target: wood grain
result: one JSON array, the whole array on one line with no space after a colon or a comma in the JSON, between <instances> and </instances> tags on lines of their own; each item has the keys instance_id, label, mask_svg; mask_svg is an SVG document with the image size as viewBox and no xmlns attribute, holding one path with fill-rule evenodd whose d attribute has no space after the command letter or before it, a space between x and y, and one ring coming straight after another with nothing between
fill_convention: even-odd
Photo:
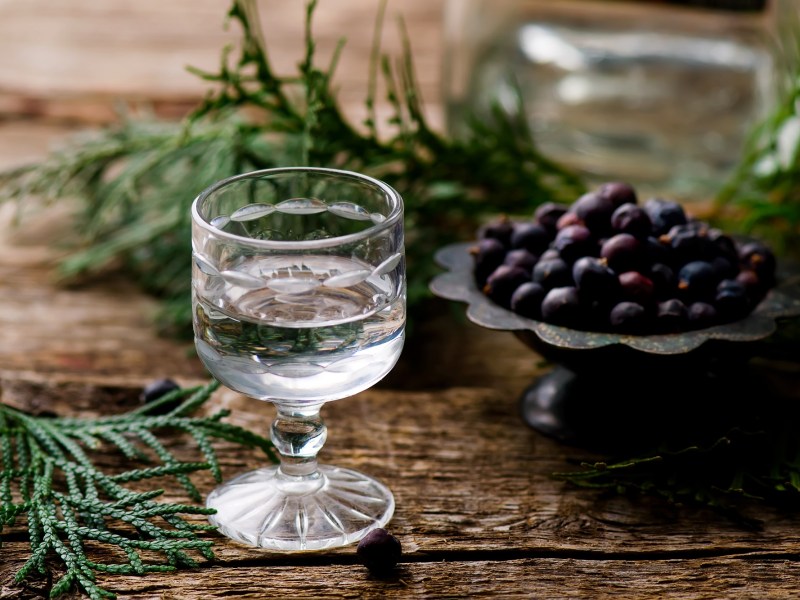
<instances>
[{"instance_id":1,"label":"wood grain","mask_svg":"<svg viewBox=\"0 0 800 600\"><path fill-rule=\"evenodd\" d=\"M254 560L237 563L207 564L197 569L179 572L164 578L120 576L100 580L121 597L149 599L298 597L334 599L357 598L575 598L700 599L747 598L774 599L794 597L800 566L795 557L777 554L712 555L705 557L679 559L673 558L637 559L584 556L578 557L541 555L519 552L500 554L485 553L466 557L433 553L423 557L406 558L390 578L380 579L370 575L352 551L334 562L324 557L309 557L304 560ZM5 585L0 579L0 597L11 599L35 597L38 590L46 589L45 582L30 581L27 588ZM4 549L13 562L22 551L15 543Z\"/></svg>"},{"instance_id":2,"label":"wood grain","mask_svg":"<svg viewBox=\"0 0 800 600\"><path fill-rule=\"evenodd\" d=\"M45 0L7 0L0 4L0 114L99 123L115 120L119 105L144 106L167 118L185 114L206 92L209 85L187 71L187 65L214 72L218 67L221 48L240 39L238 28L225 26L225 15L232 2L228 0L173 0L166 3L154 0L121 3L110 0L76 0L66 4ZM336 84L342 104L360 123L369 77L369 60L378 2L322 0L315 11L314 32L318 65L328 65L335 48L343 39L347 42L337 70ZM417 1L388 3L382 47L389 56L399 57L401 45L399 20L407 23L420 85L433 119L442 122L439 106L443 0ZM258 3L267 45L276 73L293 75L304 54L303 22L306 2L291 0L272 0Z\"/></svg>"},{"instance_id":3,"label":"wood grain","mask_svg":"<svg viewBox=\"0 0 800 600\"><path fill-rule=\"evenodd\" d=\"M244 547L210 533L218 559L197 569L161 576L104 578L103 583L123 597L197 599L231 597L393 598L398 597L784 598L795 594L800 552L800 516L788 510L744 508L747 515L764 521L761 531L744 530L715 512L675 506L648 498L616 496L572 488L550 476L592 456L589 452L557 444L524 426L518 414L518 396L543 370L540 359L509 333L486 331L464 321L461 308L434 302L409 341L400 364L379 387L325 407L323 414L330 432L321 460L365 471L384 479L396 494L397 510L390 527L404 545L403 562L395 577L384 581L368 576L351 547L316 554L277 554ZM0 4L0 169L39 158L72 131L113 119L115 102L151 104L162 117L182 115L202 94L205 86L182 71L185 63L213 69L221 44L230 37L220 27L227 0L138 1L82 0L61 4L46 0L7 0ZM117 276L66 289L56 283L57 238L68 234L69 205L14 228L8 206L0 213L0 401L28 410L78 416L117 413L137 405L142 384L166 375L188 385L208 378L186 343L160 338L150 325L155 303ZM337 80L345 107L357 120L362 113L375 4L348 0L321 0L314 30L323 62L343 34L349 39ZM394 14L402 13L410 30L423 93L435 120L440 113L438 97L442 0L389 2L386 42L389 51L399 48ZM302 53L302 2L272 0L262 3L262 17L277 69L291 71ZM23 522L5 531L0 554L0 599L46 596L46 581L13 585L13 575L27 555ZM221 389L205 409L231 408L230 421L265 433L275 409ZM266 459L257 452L222 443L217 445L226 477L260 465ZM187 460L196 454L184 438L172 437L168 447ZM185 502L182 491L170 484L163 498ZM113 453L100 453L97 460L111 467L120 463ZM209 475L193 478L204 493L214 486Z\"/></svg>"}]
</instances>

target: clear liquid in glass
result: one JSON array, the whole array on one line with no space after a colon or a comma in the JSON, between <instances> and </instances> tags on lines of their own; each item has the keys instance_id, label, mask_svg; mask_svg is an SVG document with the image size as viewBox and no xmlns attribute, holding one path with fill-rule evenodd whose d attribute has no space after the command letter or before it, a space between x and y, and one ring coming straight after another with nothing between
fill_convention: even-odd
<instances>
[{"instance_id":1,"label":"clear liquid in glass","mask_svg":"<svg viewBox=\"0 0 800 600\"><path fill-rule=\"evenodd\" d=\"M290 256L256 257L237 264L234 272L245 275L241 286L209 277L205 286L196 284L194 302L196 346L203 363L224 385L251 397L290 404L319 403L346 397L368 388L385 376L398 360L403 347L405 311L402 293L389 275L367 275L371 267L355 260L332 256L316 255ZM345 286L349 279L362 280ZM263 282L260 287L253 287L257 279Z\"/></svg>"}]
</instances>

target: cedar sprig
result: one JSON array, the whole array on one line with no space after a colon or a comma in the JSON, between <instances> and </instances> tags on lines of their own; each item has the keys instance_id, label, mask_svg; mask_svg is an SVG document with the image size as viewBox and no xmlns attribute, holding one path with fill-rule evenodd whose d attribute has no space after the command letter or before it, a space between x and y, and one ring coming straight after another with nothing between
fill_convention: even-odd
<instances>
[{"instance_id":1,"label":"cedar sprig","mask_svg":"<svg viewBox=\"0 0 800 600\"><path fill-rule=\"evenodd\" d=\"M169 393L158 400L124 414L87 419L37 417L0 403L0 535L25 519L31 551L29 557L16 574L16 582L54 572L59 573L48 595L54 598L77 586L92 598L114 598L114 594L97 582L97 573L136 575L198 566L197 554L209 561L213 558L212 541L201 536L213 526L195 520L214 511L194 504L158 501L164 490L132 490L129 483L173 477L193 502L201 502L201 494L189 476L205 469L219 482L223 474L211 440L222 439L259 449L275 460L271 443L263 437L221 420L230 413L226 409L204 417L192 415L210 398L218 383ZM191 436L203 460L190 462L175 455L165 441L181 433ZM137 466L111 474L92 457L116 452ZM117 558L105 563L93 557L98 545Z\"/></svg>"}]
</instances>

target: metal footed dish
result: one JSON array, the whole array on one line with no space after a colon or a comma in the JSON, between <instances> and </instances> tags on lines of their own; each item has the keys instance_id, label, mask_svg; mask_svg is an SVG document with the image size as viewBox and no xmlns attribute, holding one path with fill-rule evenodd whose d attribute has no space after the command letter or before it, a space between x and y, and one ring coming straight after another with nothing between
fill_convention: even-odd
<instances>
[{"instance_id":1,"label":"metal footed dish","mask_svg":"<svg viewBox=\"0 0 800 600\"><path fill-rule=\"evenodd\" d=\"M439 297L467 304L466 314L470 321L485 328L512 332L531 348L557 365L550 373L538 377L521 397L522 418L532 427L561 441L586 445L631 439L635 434L644 439L654 436L654 429L677 429L688 424L703 429L705 417L718 424L720 413L731 414L739 408L747 411L764 398L764 386L752 377L748 364L759 344L777 331L781 319L800 316L800 277L783 277L750 314L741 320L702 329L670 334L635 335L577 330L525 318L496 304L481 292L474 281L472 256L468 252L474 241L443 247L435 256L437 262L448 271L433 278L429 288Z\"/></svg>"},{"instance_id":2,"label":"metal footed dish","mask_svg":"<svg viewBox=\"0 0 800 600\"><path fill-rule=\"evenodd\" d=\"M435 277L430 286L433 293L440 297L468 304L467 315L471 321L486 328L519 332L531 332L545 345L568 350L590 350L613 345L623 345L640 352L663 355L688 353L710 340L725 340L735 342L756 341L767 337L776 331L776 319L800 315L800 276L784 282L771 290L762 302L744 319L703 329L673 334L647 335L632 335L576 330L522 317L494 303L479 290L472 275L473 263L469 249L475 242L466 242L443 247L435 256L436 262L449 271Z\"/></svg>"}]
</instances>

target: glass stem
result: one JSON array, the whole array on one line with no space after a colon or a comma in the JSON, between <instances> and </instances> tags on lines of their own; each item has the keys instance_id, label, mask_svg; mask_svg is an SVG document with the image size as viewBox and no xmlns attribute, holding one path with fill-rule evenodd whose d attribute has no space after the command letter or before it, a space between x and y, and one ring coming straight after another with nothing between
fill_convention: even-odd
<instances>
[{"instance_id":1,"label":"glass stem","mask_svg":"<svg viewBox=\"0 0 800 600\"><path fill-rule=\"evenodd\" d=\"M294 489L299 493L306 493L317 484L322 485L323 481L317 465L317 454L326 441L327 429L320 416L321 404L301 407L277 405L277 415L271 426L271 439L280 456L281 463L277 474L288 492Z\"/></svg>"}]
</instances>

